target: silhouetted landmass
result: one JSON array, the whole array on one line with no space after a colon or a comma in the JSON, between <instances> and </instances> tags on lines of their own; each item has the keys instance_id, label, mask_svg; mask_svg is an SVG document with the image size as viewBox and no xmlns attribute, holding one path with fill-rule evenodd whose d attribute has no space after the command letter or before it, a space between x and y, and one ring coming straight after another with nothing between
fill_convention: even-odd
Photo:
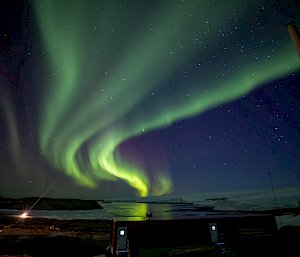
<instances>
[{"instance_id":1,"label":"silhouetted landmass","mask_svg":"<svg viewBox=\"0 0 300 257\"><path fill-rule=\"evenodd\" d=\"M299 215L300 213L300 208L298 207L292 207L286 208L282 207L284 208L272 208L264 210L216 210L212 208L211 210L214 212L223 213L246 213L251 214L249 213L256 214L270 214L275 216L292 215ZM210 209L206 210L209 211L209 210Z\"/></svg>"},{"instance_id":2,"label":"silhouetted landmass","mask_svg":"<svg viewBox=\"0 0 300 257\"><path fill-rule=\"evenodd\" d=\"M157 200L153 199L154 200L144 199L140 199L134 202L138 203L155 204L178 204L189 205L193 205L193 203L191 202L187 202L185 201L181 198L174 198L170 199L161 199Z\"/></svg>"},{"instance_id":3,"label":"silhouetted landmass","mask_svg":"<svg viewBox=\"0 0 300 257\"><path fill-rule=\"evenodd\" d=\"M26 209L39 210L87 210L102 209L101 205L95 200L68 199L43 198L39 199L38 197L29 197L16 199L10 198L6 198L0 197L0 209L17 209L22 210Z\"/></svg>"},{"instance_id":4,"label":"silhouetted landmass","mask_svg":"<svg viewBox=\"0 0 300 257\"><path fill-rule=\"evenodd\" d=\"M293 207L289 208L274 208L267 210L255 211L251 211L252 213L263 214L271 214L277 216L287 215L291 214L298 215L300 214L300 208L298 207L291 208Z\"/></svg>"},{"instance_id":5,"label":"silhouetted landmass","mask_svg":"<svg viewBox=\"0 0 300 257\"><path fill-rule=\"evenodd\" d=\"M208 201L214 201L225 200L229 199L226 197L221 197L217 198L211 198L205 199Z\"/></svg>"}]
</instances>

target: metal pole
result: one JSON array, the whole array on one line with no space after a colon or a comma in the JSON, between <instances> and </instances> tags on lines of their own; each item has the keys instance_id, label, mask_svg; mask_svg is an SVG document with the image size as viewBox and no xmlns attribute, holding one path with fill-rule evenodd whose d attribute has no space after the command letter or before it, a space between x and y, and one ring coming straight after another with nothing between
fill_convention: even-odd
<instances>
[{"instance_id":1,"label":"metal pole","mask_svg":"<svg viewBox=\"0 0 300 257\"><path fill-rule=\"evenodd\" d=\"M268 174L270 178L271 185L273 194L276 207L278 208L278 204L275 192L273 183L271 175L271 171L269 171Z\"/></svg>"},{"instance_id":2,"label":"metal pole","mask_svg":"<svg viewBox=\"0 0 300 257\"><path fill-rule=\"evenodd\" d=\"M271 185L274 198L276 207L276 209L280 208L278 206L277 198L276 196L274 187L271 174L271 171L269 171L268 174L270 178ZM279 221L280 227L282 227L282 223L280 215L280 213L278 217Z\"/></svg>"}]
</instances>

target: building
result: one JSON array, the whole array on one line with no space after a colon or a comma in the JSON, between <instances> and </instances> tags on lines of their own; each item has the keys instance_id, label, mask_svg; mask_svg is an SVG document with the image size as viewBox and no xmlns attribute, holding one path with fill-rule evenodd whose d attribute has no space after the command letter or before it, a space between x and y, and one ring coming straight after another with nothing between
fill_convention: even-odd
<instances>
[{"instance_id":1,"label":"building","mask_svg":"<svg viewBox=\"0 0 300 257\"><path fill-rule=\"evenodd\" d=\"M258 251L261 253L268 253L272 252L272 245L277 229L275 217L271 215L242 214L210 215L195 219L163 220L128 221L116 220L112 220L110 247L110 256L152 257L161 256L213 256L220 252L220 256L230 252L230 256L252 256Z\"/></svg>"}]
</instances>

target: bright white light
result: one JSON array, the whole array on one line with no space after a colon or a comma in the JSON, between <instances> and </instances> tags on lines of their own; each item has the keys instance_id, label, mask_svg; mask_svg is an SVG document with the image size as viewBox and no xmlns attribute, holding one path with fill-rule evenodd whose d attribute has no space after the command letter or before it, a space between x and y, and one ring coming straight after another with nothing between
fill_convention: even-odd
<instances>
[{"instance_id":1,"label":"bright white light","mask_svg":"<svg viewBox=\"0 0 300 257\"><path fill-rule=\"evenodd\" d=\"M20 218L24 218L28 217L28 213L26 212L25 212L21 214L20 217Z\"/></svg>"}]
</instances>

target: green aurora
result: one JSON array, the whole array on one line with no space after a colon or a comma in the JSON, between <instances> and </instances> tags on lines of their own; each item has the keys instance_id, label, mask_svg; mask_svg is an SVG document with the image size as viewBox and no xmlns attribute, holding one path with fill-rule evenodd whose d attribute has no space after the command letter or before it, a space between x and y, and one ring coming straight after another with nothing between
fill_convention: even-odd
<instances>
[{"instance_id":1,"label":"green aurora","mask_svg":"<svg viewBox=\"0 0 300 257\"><path fill-rule=\"evenodd\" d=\"M47 61L48 74L42 74L40 81L41 86L40 93L41 97L39 135L39 139L41 150L52 164L73 178L80 184L90 187L101 187L101 180L122 180L135 189L139 196L162 195L172 192L172 180L169 171L158 165L155 169L150 171L129 160L118 151L118 147L128 139L158 129L166 127L177 121L198 115L207 110L239 98L249 93L263 83L288 75L299 69L299 62L283 25L279 24L277 30L272 30L271 37L267 29L268 23L274 21L257 5L258 15L257 20L252 23L253 13L245 11L246 1L230 2L226 0L226 4L190 1L140 1L133 7L133 1L45 1L35 1L35 10L43 39ZM255 47L254 41L259 42L264 41L265 47ZM188 68L189 74L184 71Z\"/></svg>"}]
</instances>

